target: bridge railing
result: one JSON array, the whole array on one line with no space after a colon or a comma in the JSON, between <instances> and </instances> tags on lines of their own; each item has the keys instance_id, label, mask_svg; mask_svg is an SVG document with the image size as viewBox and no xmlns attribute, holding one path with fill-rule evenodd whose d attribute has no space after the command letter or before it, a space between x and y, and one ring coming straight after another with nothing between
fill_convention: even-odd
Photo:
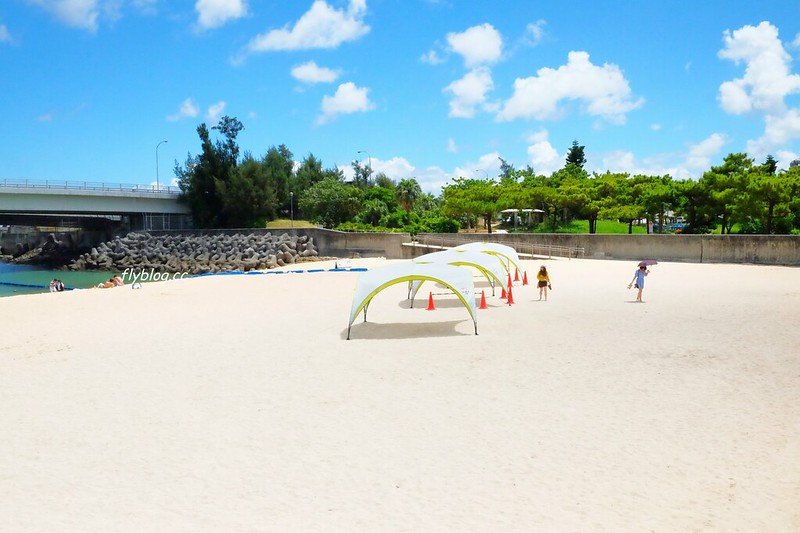
<instances>
[{"instance_id":1,"label":"bridge railing","mask_svg":"<svg viewBox=\"0 0 800 533\"><path fill-rule=\"evenodd\" d=\"M0 188L4 187L13 188L31 188L61 190L67 189L72 190L113 191L127 192L172 194L177 195L180 193L180 187L160 185L157 187L154 185L132 184L80 181L56 180L4 179L0 179Z\"/></svg>"}]
</instances>

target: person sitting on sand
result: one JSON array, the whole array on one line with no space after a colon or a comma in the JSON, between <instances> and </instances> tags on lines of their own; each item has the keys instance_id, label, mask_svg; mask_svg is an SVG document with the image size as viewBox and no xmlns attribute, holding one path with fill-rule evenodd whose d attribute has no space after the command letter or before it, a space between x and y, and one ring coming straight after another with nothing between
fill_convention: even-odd
<instances>
[{"instance_id":1,"label":"person sitting on sand","mask_svg":"<svg viewBox=\"0 0 800 533\"><path fill-rule=\"evenodd\" d=\"M641 265L635 273L633 278L629 284L627 289L631 289L634 285L638 290L636 298L636 302L642 302L642 293L644 286L644 282L645 278L649 273L649 271L645 265Z\"/></svg>"},{"instance_id":2,"label":"person sitting on sand","mask_svg":"<svg viewBox=\"0 0 800 533\"><path fill-rule=\"evenodd\" d=\"M116 287L117 286L122 286L124 285L124 281L123 280L119 275L115 275L112 279Z\"/></svg>"},{"instance_id":3,"label":"person sitting on sand","mask_svg":"<svg viewBox=\"0 0 800 533\"><path fill-rule=\"evenodd\" d=\"M62 292L66 289L63 283L60 279L56 279L54 280L55 284L55 291L58 292Z\"/></svg>"},{"instance_id":4,"label":"person sitting on sand","mask_svg":"<svg viewBox=\"0 0 800 533\"><path fill-rule=\"evenodd\" d=\"M49 291L52 292L56 292L56 284L58 280L54 278L50 283L49 286Z\"/></svg>"},{"instance_id":5,"label":"person sitting on sand","mask_svg":"<svg viewBox=\"0 0 800 533\"><path fill-rule=\"evenodd\" d=\"M541 301L543 295L546 302L547 300L547 292L550 287L551 289L551 284L548 272L547 271L546 266L542 265L537 275L538 284L539 292L539 301Z\"/></svg>"},{"instance_id":6,"label":"person sitting on sand","mask_svg":"<svg viewBox=\"0 0 800 533\"><path fill-rule=\"evenodd\" d=\"M116 285L113 278L110 278L108 281L99 283L96 288L112 288L116 286Z\"/></svg>"}]
</instances>

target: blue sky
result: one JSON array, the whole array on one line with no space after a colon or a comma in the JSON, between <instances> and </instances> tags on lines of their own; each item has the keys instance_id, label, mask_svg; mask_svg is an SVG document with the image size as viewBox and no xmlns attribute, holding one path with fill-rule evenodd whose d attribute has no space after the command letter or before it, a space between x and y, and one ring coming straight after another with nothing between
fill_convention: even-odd
<instances>
[{"instance_id":1,"label":"blue sky","mask_svg":"<svg viewBox=\"0 0 800 533\"><path fill-rule=\"evenodd\" d=\"M262 157L270 146L285 144L299 161L312 152L327 167L339 166L349 173L352 160L362 160L396 180L415 176L425 191L436 194L453 177L496 177L501 157L518 168L530 165L540 174L559 169L574 139L586 147L587 170L654 174L695 179L730 153L746 152L759 163L771 153L784 169L800 152L800 2L784 0L757 2L735 0L606 2L403 0L4 0L0 5L0 106L5 123L0 150L0 178L152 184L174 181L173 164L199 152L198 123L215 124L221 115L237 116L246 127L238 139L241 149Z\"/></svg>"}]
</instances>

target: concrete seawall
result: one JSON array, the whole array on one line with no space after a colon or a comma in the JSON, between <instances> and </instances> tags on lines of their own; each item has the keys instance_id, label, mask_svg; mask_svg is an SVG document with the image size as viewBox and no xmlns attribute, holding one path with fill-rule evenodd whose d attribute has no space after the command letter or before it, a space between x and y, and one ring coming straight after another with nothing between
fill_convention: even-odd
<instances>
[{"instance_id":1,"label":"concrete seawall","mask_svg":"<svg viewBox=\"0 0 800 533\"><path fill-rule=\"evenodd\" d=\"M615 234L501 234L460 234L456 237L461 241L489 240L514 247L521 251L533 245L548 245L583 249L583 256L587 258L630 260L649 258L658 260L700 263L745 263L800 266L800 236L790 235L689 235L661 234L639 235ZM419 236L421 241L435 242L437 238L454 239L453 234L428 234Z\"/></svg>"},{"instance_id":2,"label":"concrete seawall","mask_svg":"<svg viewBox=\"0 0 800 533\"><path fill-rule=\"evenodd\" d=\"M658 260L700 263L745 263L800 266L800 236L788 235L694 235L560 234L507 234L461 233L457 234L421 234L416 238L419 243L443 244L448 247L462 242L489 241L510 245L522 253L534 246L553 246L583 249L583 258L634 260L649 258ZM302 229L213 230L193 233L212 234L217 231L229 233L270 232L274 234L307 235L313 238L320 255L343 257L374 257L383 256L390 259L409 259L430 250L408 246L412 241L410 235L402 233L355 233L314 228Z\"/></svg>"},{"instance_id":3,"label":"concrete seawall","mask_svg":"<svg viewBox=\"0 0 800 533\"><path fill-rule=\"evenodd\" d=\"M702 235L550 234L508 234L463 233L459 234L420 234L416 242L448 246L475 241L491 241L509 245L524 253L534 247L555 246L582 250L584 258L631 260L650 258L658 260L700 263L743 263L800 266L800 236L790 235ZM410 235L402 233L363 233L343 232L318 228L284 229L175 230L151 233L156 235L161 233L198 235L264 233L312 236L320 256L351 257L385 257L389 259L408 259L432 250L419 246L415 248L409 245L412 241ZM8 250L20 242L27 242L30 247L44 240L48 233L23 235L3 235L3 244ZM82 244L96 245L99 240L110 240L113 236L83 231L77 240Z\"/></svg>"}]
</instances>

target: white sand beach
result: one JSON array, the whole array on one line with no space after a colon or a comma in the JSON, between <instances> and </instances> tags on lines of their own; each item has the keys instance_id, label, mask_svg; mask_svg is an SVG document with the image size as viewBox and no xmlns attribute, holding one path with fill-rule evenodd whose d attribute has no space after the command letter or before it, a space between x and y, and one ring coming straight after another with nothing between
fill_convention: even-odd
<instances>
[{"instance_id":1,"label":"white sand beach","mask_svg":"<svg viewBox=\"0 0 800 533\"><path fill-rule=\"evenodd\" d=\"M513 286L514 305L506 305L476 276L476 292L485 291L490 309L478 311L478 336L465 308L443 288L425 284L413 310L405 302L405 285L392 286L373 299L366 324L359 316L345 341L356 271L207 277L120 288L13 297L0 299L0 429L0 532L425 531L800 532L800 269L745 265L664 263L652 266L640 305L628 287L636 262L555 259L524 262L530 279L542 263L548 266L554 288L547 302L539 302L535 284ZM356 258L351 265L375 268L390 261ZM332 262L299 264L296 269L331 268ZM437 310L425 310L430 291Z\"/></svg>"}]
</instances>

